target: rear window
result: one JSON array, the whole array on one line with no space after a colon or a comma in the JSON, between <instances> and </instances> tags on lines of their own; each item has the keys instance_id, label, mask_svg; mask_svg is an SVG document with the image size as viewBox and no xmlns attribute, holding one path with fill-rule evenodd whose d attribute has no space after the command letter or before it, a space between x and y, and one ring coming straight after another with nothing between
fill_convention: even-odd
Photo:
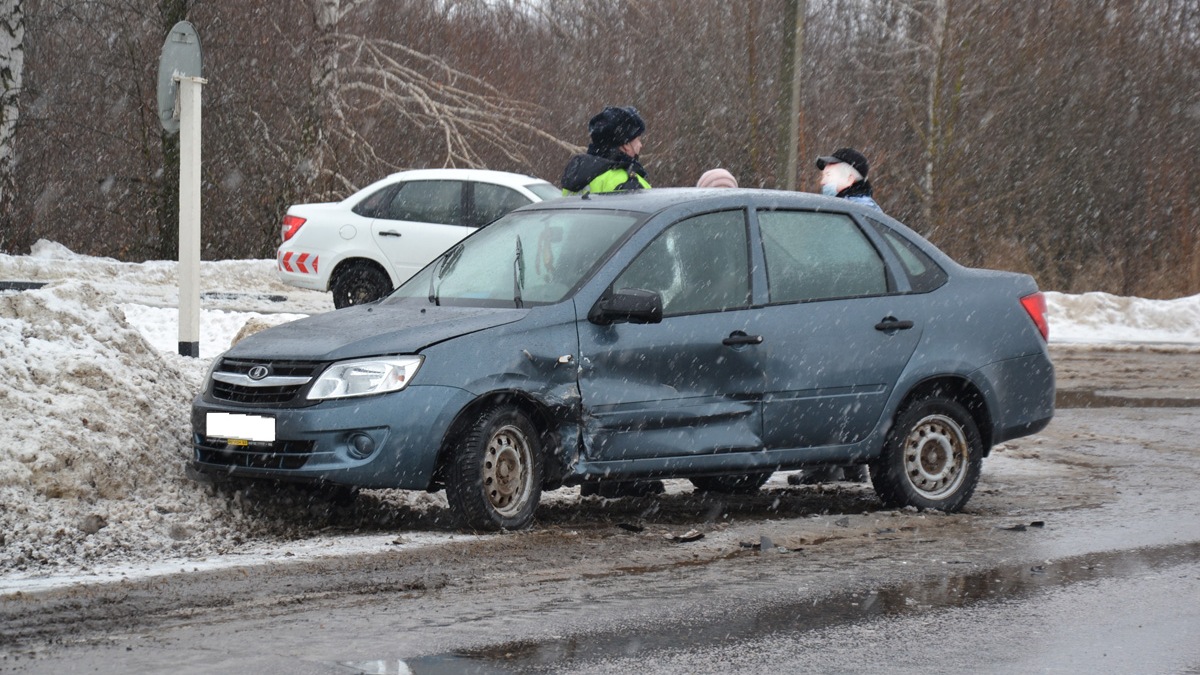
<instances>
[{"instance_id":1,"label":"rear window","mask_svg":"<svg viewBox=\"0 0 1200 675\"><path fill-rule=\"evenodd\" d=\"M890 228L872 219L867 218L868 223L879 232L892 250L900 260L914 293L924 293L937 289L946 282L947 276L944 270L931 258L914 244Z\"/></svg>"},{"instance_id":2,"label":"rear window","mask_svg":"<svg viewBox=\"0 0 1200 675\"><path fill-rule=\"evenodd\" d=\"M545 182L541 182L526 185L525 187L544 201L547 201L563 197L562 191L550 184Z\"/></svg>"}]
</instances>

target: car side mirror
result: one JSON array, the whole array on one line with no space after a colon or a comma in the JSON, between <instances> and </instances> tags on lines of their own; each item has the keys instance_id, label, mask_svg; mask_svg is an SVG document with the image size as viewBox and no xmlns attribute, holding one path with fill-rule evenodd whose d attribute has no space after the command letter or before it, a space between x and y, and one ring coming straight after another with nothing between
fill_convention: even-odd
<instances>
[{"instance_id":1,"label":"car side mirror","mask_svg":"<svg viewBox=\"0 0 1200 675\"><path fill-rule=\"evenodd\" d=\"M607 325L624 322L642 324L661 323L663 314L662 296L657 292L635 288L623 288L615 290L598 300L589 312L588 320L594 324Z\"/></svg>"}]
</instances>

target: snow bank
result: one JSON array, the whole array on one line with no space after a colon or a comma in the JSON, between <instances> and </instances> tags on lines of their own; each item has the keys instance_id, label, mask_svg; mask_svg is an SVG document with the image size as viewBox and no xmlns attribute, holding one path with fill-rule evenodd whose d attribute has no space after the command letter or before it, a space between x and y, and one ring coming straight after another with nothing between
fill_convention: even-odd
<instances>
[{"instance_id":1,"label":"snow bank","mask_svg":"<svg viewBox=\"0 0 1200 675\"><path fill-rule=\"evenodd\" d=\"M227 520L214 513L219 507L181 477L190 432L186 407L202 376L192 364L181 364L182 357L163 355L125 321L121 311L90 283L64 281L42 290L0 294L0 405L6 412L0 431L0 534L4 543L0 569L63 564L76 565L128 550L186 550L194 534L207 528L206 519Z\"/></svg>"},{"instance_id":2,"label":"snow bank","mask_svg":"<svg viewBox=\"0 0 1200 675\"><path fill-rule=\"evenodd\" d=\"M1157 343L1200 344L1200 295L1169 300L1153 300L1119 296L1097 292L1073 295L1047 291L1046 296L1052 342L1092 344L1132 343Z\"/></svg>"},{"instance_id":3,"label":"snow bank","mask_svg":"<svg viewBox=\"0 0 1200 675\"><path fill-rule=\"evenodd\" d=\"M177 355L176 311L119 301L169 295L162 286L176 283L172 264L134 265L75 255L59 246L39 245L36 259L0 256L0 279L39 279L49 281L43 289L0 293L0 462L0 575L86 571L170 559L191 561L310 538L324 530L376 532L417 524L426 529L445 529L441 496L378 490L349 507L337 507L300 489L255 498L197 483L184 476L184 462L190 455L190 404L212 359L190 359ZM275 324L301 315L208 311L211 347L219 353L247 320ZM244 270L247 280L259 276L262 260L253 265L223 265ZM216 276L236 278L217 269Z\"/></svg>"}]
</instances>

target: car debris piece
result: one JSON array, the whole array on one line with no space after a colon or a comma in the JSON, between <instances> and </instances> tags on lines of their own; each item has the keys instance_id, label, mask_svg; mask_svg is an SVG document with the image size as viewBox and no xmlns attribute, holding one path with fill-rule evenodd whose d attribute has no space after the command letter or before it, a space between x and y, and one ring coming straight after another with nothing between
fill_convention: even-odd
<instances>
[{"instance_id":1,"label":"car debris piece","mask_svg":"<svg viewBox=\"0 0 1200 675\"><path fill-rule=\"evenodd\" d=\"M696 541L704 538L705 534L697 530L690 530L681 535L675 534L669 534L665 535L665 539L679 543L687 543Z\"/></svg>"}]
</instances>

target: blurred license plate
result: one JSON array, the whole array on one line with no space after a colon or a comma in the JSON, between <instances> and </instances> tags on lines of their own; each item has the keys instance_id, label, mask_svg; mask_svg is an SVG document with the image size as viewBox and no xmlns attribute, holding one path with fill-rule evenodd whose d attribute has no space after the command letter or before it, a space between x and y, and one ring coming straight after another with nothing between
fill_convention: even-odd
<instances>
[{"instance_id":1,"label":"blurred license plate","mask_svg":"<svg viewBox=\"0 0 1200 675\"><path fill-rule=\"evenodd\" d=\"M269 416L251 415L229 413L207 412L206 429L209 437L256 442L272 442L276 440L275 418Z\"/></svg>"}]
</instances>

